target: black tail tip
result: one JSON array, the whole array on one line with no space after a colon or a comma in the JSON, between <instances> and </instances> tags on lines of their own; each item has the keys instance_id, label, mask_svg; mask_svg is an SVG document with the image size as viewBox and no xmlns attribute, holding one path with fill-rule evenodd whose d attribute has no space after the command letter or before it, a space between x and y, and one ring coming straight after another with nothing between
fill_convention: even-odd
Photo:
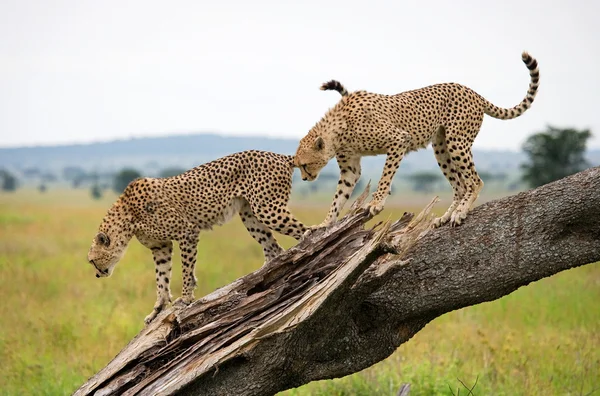
<instances>
[{"instance_id":1,"label":"black tail tip","mask_svg":"<svg viewBox=\"0 0 600 396\"><path fill-rule=\"evenodd\" d=\"M536 59L533 58L528 52L524 51L522 54L522 60L525 64L529 70L533 70L537 68L538 65Z\"/></svg>"},{"instance_id":2,"label":"black tail tip","mask_svg":"<svg viewBox=\"0 0 600 396\"><path fill-rule=\"evenodd\" d=\"M322 90L334 90L338 91L343 88L340 82L336 80L331 80L327 82L322 84L320 88Z\"/></svg>"}]
</instances>

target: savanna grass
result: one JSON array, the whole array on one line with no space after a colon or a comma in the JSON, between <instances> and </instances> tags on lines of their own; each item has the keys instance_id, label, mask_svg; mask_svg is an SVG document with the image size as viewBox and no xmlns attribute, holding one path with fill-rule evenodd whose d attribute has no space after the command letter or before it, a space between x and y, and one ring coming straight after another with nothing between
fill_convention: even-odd
<instances>
[{"instance_id":1,"label":"savanna grass","mask_svg":"<svg viewBox=\"0 0 600 396\"><path fill-rule=\"evenodd\" d=\"M0 194L0 289L3 293L0 308L0 395L62 395L70 393L101 368L143 327L143 317L151 311L155 296L154 271L150 253L134 240L111 279L96 279L92 268L86 261L87 250L99 223L115 196L109 195L99 201L92 201L88 191L50 191L44 195L32 190L21 190L12 194ZM585 395L600 387L600 315L598 309L600 298L600 264L595 264L561 273L523 288L499 300L452 312L435 320L387 359L359 373L340 379L316 382L281 394L288 395L394 395L402 383L411 383L411 395L468 395L467 386L477 395ZM263 261L261 248L249 237L239 218L200 237L197 273L199 284L195 296L202 296L258 268ZM297 202L291 206L297 216L308 224L320 223L327 210L328 202L315 203ZM412 196L411 207L398 206L393 200L380 218L398 217L406 210L416 211L431 198ZM176 250L173 280L173 295L178 296L181 289L180 260ZM296 243L290 238L277 236L286 248Z\"/></svg>"}]
</instances>

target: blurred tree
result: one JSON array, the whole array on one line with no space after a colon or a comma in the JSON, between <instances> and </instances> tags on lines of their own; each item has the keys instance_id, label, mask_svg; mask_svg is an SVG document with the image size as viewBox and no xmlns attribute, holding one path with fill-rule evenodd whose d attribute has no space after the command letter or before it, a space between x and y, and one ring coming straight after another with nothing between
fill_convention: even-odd
<instances>
[{"instance_id":1,"label":"blurred tree","mask_svg":"<svg viewBox=\"0 0 600 396\"><path fill-rule=\"evenodd\" d=\"M2 169L0 171L0 179L1 189L4 191L14 191L16 190L18 185L18 181L16 177L11 173L6 170Z\"/></svg>"},{"instance_id":2,"label":"blurred tree","mask_svg":"<svg viewBox=\"0 0 600 396\"><path fill-rule=\"evenodd\" d=\"M440 180L440 174L437 172L422 171L411 174L409 178L413 185L413 190L416 191L427 192L431 192L436 183Z\"/></svg>"},{"instance_id":3,"label":"blurred tree","mask_svg":"<svg viewBox=\"0 0 600 396\"><path fill-rule=\"evenodd\" d=\"M85 174L85 170L80 167L76 166L67 166L65 167L64 167L62 172L63 174L63 178L68 181L70 181Z\"/></svg>"},{"instance_id":4,"label":"blurred tree","mask_svg":"<svg viewBox=\"0 0 600 396\"><path fill-rule=\"evenodd\" d=\"M395 183L390 186L390 195L395 195L398 191L398 183Z\"/></svg>"},{"instance_id":5,"label":"blurred tree","mask_svg":"<svg viewBox=\"0 0 600 396\"><path fill-rule=\"evenodd\" d=\"M491 172L485 171L479 171L477 172L479 176L484 183L490 182L493 178L493 174Z\"/></svg>"},{"instance_id":6,"label":"blurred tree","mask_svg":"<svg viewBox=\"0 0 600 396\"><path fill-rule=\"evenodd\" d=\"M101 198L102 196L102 190L100 186L96 183L94 183L91 188L91 192L92 198L97 200Z\"/></svg>"},{"instance_id":7,"label":"blurred tree","mask_svg":"<svg viewBox=\"0 0 600 396\"><path fill-rule=\"evenodd\" d=\"M82 185L84 181L88 178L88 176L85 170L79 167L75 166L68 166L63 169L63 178L71 183L73 188L77 188Z\"/></svg>"},{"instance_id":8,"label":"blurred tree","mask_svg":"<svg viewBox=\"0 0 600 396\"><path fill-rule=\"evenodd\" d=\"M308 183L308 187L309 191L313 192L320 191L327 191L332 189L334 185L337 185L339 175L332 173L325 172L320 174L316 180L308 182L302 182L304 183Z\"/></svg>"},{"instance_id":9,"label":"blurred tree","mask_svg":"<svg viewBox=\"0 0 600 396\"><path fill-rule=\"evenodd\" d=\"M179 175L185 172L187 170L186 169L174 167L170 167L164 169L159 172L159 177L170 177Z\"/></svg>"},{"instance_id":10,"label":"blurred tree","mask_svg":"<svg viewBox=\"0 0 600 396\"><path fill-rule=\"evenodd\" d=\"M141 174L137 170L129 168L125 168L115 175L113 185L113 190L118 194L122 193L130 182L137 178L141 177Z\"/></svg>"},{"instance_id":11,"label":"blurred tree","mask_svg":"<svg viewBox=\"0 0 600 396\"><path fill-rule=\"evenodd\" d=\"M521 165L523 172L522 178L530 187L537 187L573 174L585 169L589 166L584 158L587 140L591 137L590 130L560 129L548 125L547 131L535 134L529 137L523 145L523 149L530 161Z\"/></svg>"},{"instance_id":12,"label":"blurred tree","mask_svg":"<svg viewBox=\"0 0 600 396\"><path fill-rule=\"evenodd\" d=\"M339 174L327 172L322 172L318 177L317 181L323 181L321 182L331 181L335 181L337 182L339 178Z\"/></svg>"},{"instance_id":13,"label":"blurred tree","mask_svg":"<svg viewBox=\"0 0 600 396\"><path fill-rule=\"evenodd\" d=\"M502 183L506 182L508 178L508 174L504 172L500 172L492 174L492 176L491 180L497 181Z\"/></svg>"},{"instance_id":14,"label":"blurred tree","mask_svg":"<svg viewBox=\"0 0 600 396\"><path fill-rule=\"evenodd\" d=\"M521 183L516 181L514 182L512 182L507 185L507 190L510 191L516 191L520 189L521 187Z\"/></svg>"},{"instance_id":15,"label":"blurred tree","mask_svg":"<svg viewBox=\"0 0 600 396\"><path fill-rule=\"evenodd\" d=\"M507 173L502 172L494 173L486 171L478 171L478 176L482 179L484 183L493 182L497 181L498 182L505 182L508 176Z\"/></svg>"},{"instance_id":16,"label":"blurred tree","mask_svg":"<svg viewBox=\"0 0 600 396\"><path fill-rule=\"evenodd\" d=\"M41 171L40 169L35 167L30 167L32 168L27 168L23 169L22 173L25 179L26 178L35 178L41 175Z\"/></svg>"},{"instance_id":17,"label":"blurred tree","mask_svg":"<svg viewBox=\"0 0 600 396\"><path fill-rule=\"evenodd\" d=\"M317 179L317 181L310 182L310 183L308 186L308 190L312 193L316 192L320 189L320 185Z\"/></svg>"},{"instance_id":18,"label":"blurred tree","mask_svg":"<svg viewBox=\"0 0 600 396\"><path fill-rule=\"evenodd\" d=\"M47 187L46 184L42 183L38 186L38 191L41 193L43 193L47 191Z\"/></svg>"},{"instance_id":19,"label":"blurred tree","mask_svg":"<svg viewBox=\"0 0 600 396\"><path fill-rule=\"evenodd\" d=\"M82 175L78 176L72 180L72 184L73 188L77 188L81 186L86 180L87 179L86 175Z\"/></svg>"},{"instance_id":20,"label":"blurred tree","mask_svg":"<svg viewBox=\"0 0 600 396\"><path fill-rule=\"evenodd\" d=\"M56 175L52 173L48 172L45 173L40 175L41 180L45 183L54 182L56 182L58 179Z\"/></svg>"}]
</instances>

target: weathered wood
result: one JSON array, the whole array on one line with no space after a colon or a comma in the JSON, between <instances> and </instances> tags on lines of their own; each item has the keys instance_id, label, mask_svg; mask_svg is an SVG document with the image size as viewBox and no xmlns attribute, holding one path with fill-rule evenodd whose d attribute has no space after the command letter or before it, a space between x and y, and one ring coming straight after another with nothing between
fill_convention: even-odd
<instances>
[{"instance_id":1,"label":"weathered wood","mask_svg":"<svg viewBox=\"0 0 600 396\"><path fill-rule=\"evenodd\" d=\"M264 266L182 309L168 309L134 338L108 365L76 391L75 395L134 395L194 394L199 395L268 395L315 380L343 376L363 369L385 358L434 318L452 310L501 297L524 285L560 271L600 260L600 168L593 168L543 187L482 205L474 210L463 226L431 230L430 204L417 217L407 214L394 223L388 221L366 230L363 224L371 217L362 207L363 195L344 218L329 228L316 230L298 244Z\"/></svg>"}]
</instances>

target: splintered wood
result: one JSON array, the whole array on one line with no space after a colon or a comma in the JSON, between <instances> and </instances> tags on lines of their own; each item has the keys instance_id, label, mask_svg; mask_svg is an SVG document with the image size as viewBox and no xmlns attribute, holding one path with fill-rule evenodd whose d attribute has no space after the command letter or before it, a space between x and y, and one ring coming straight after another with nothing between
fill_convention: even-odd
<instances>
[{"instance_id":1,"label":"splintered wood","mask_svg":"<svg viewBox=\"0 0 600 396\"><path fill-rule=\"evenodd\" d=\"M294 332L300 324L310 324L310 320L319 320L319 311L329 304L337 304L367 269L375 276L381 276L393 265L404 265L410 260L401 260L403 253L431 228L430 211L437 197L418 216L406 213L396 222L387 221L365 229L365 223L372 217L364 207L368 186L344 218L330 227L312 231L296 246L288 250L256 271L196 301L188 307L167 309L137 335L109 364L78 389L74 395L165 395L175 393L203 375L218 376L220 365L239 357L247 357L255 347L266 339L282 333ZM386 256L391 255L395 260L386 260Z\"/></svg>"}]
</instances>

